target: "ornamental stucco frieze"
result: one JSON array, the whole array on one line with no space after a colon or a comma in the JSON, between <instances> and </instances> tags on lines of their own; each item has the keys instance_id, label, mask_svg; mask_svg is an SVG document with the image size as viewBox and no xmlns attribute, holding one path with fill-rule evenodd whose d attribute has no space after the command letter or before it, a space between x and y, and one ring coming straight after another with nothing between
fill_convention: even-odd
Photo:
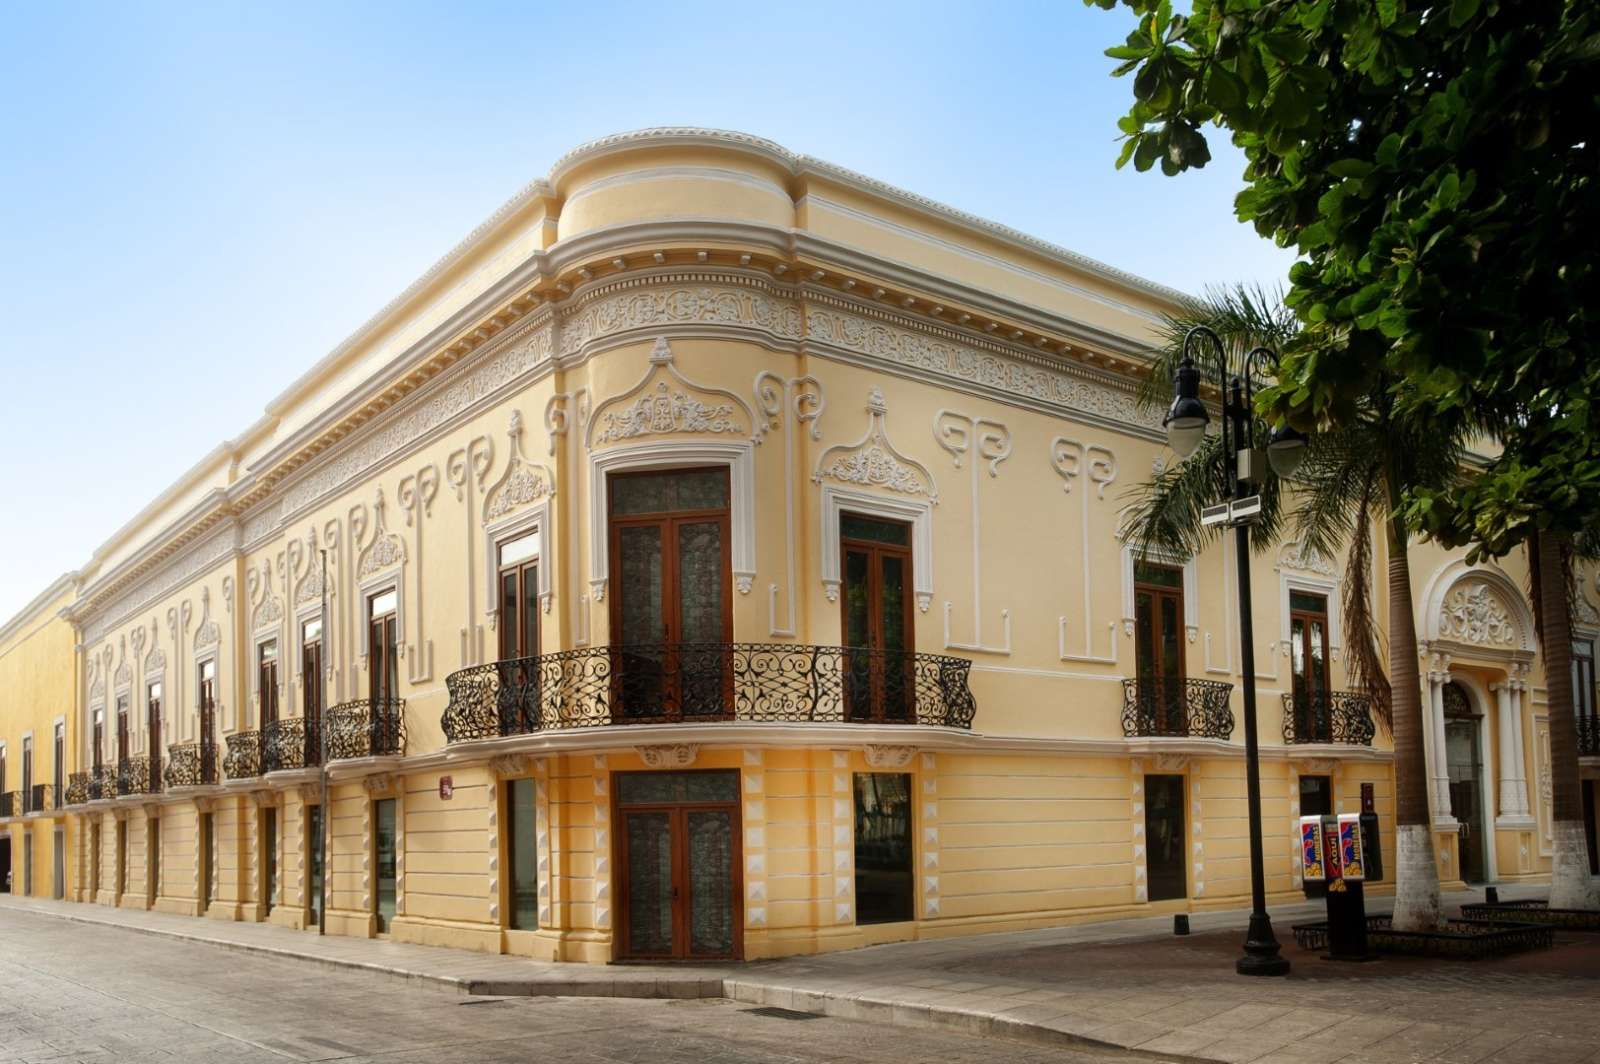
<instances>
[{"instance_id":1,"label":"ornamental stucco frieze","mask_svg":"<svg viewBox=\"0 0 1600 1064\"><path fill-rule=\"evenodd\" d=\"M496 393L550 359L554 326L548 318L491 352L420 403L410 407L286 489L281 514L291 516L325 496L335 493L481 400Z\"/></svg>"},{"instance_id":2,"label":"ornamental stucco frieze","mask_svg":"<svg viewBox=\"0 0 1600 1064\"><path fill-rule=\"evenodd\" d=\"M102 637L130 614L167 595L240 548L258 545L311 507L350 487L510 386L527 383L560 352L563 362L588 356L597 341L634 330L702 325L731 327L787 349L798 343L926 377L935 383L966 390L978 386L997 396L1069 416L1083 416L1117 426L1159 432L1159 412L1140 408L1130 385L1096 379L1092 371L1052 368L1027 351L1012 351L983 337L966 338L947 328L885 312L882 308L732 270L722 273L656 275L596 289L567 310L547 305L497 336L409 398L375 417L340 446L310 461L307 469L226 529L202 539L93 612L84 623L89 642ZM552 440L566 425L551 426ZM882 476L881 468L862 475Z\"/></svg>"},{"instance_id":3,"label":"ornamental stucco frieze","mask_svg":"<svg viewBox=\"0 0 1600 1064\"><path fill-rule=\"evenodd\" d=\"M782 340L798 340L802 333L799 306L792 300L775 297L749 287L697 284L632 290L593 299L563 318L561 333L561 357L573 358L595 341L631 330L679 324L714 324L755 328Z\"/></svg>"},{"instance_id":4,"label":"ornamental stucco frieze","mask_svg":"<svg viewBox=\"0 0 1600 1064\"><path fill-rule=\"evenodd\" d=\"M1487 584L1474 583L1454 588L1446 599L1439 620L1440 637L1480 645L1496 647L1515 647L1520 645L1518 626Z\"/></svg>"},{"instance_id":5,"label":"ornamental stucco frieze","mask_svg":"<svg viewBox=\"0 0 1600 1064\"><path fill-rule=\"evenodd\" d=\"M237 530L230 526L203 540L164 563L147 576L94 612L93 617L85 620L83 640L86 644L94 644L130 614L164 597L232 555L236 550Z\"/></svg>"}]
</instances>

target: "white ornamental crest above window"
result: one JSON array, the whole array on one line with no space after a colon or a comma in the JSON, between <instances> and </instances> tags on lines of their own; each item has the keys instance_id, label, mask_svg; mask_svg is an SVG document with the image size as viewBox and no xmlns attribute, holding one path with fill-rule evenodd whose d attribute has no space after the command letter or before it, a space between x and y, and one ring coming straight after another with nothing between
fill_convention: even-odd
<instances>
[{"instance_id":1,"label":"white ornamental crest above window","mask_svg":"<svg viewBox=\"0 0 1600 1064\"><path fill-rule=\"evenodd\" d=\"M358 579L363 580L370 576L403 564L407 558L403 540L397 535L391 534L386 530L385 501L380 487L374 505L374 538L362 552L358 567Z\"/></svg>"},{"instance_id":2,"label":"white ornamental crest above window","mask_svg":"<svg viewBox=\"0 0 1600 1064\"><path fill-rule=\"evenodd\" d=\"M1516 622L1512 620L1503 604L1485 583L1473 583L1453 589L1445 600L1440 617L1440 634L1442 638L1492 647L1515 647L1520 645L1520 633Z\"/></svg>"},{"instance_id":3,"label":"white ornamental crest above window","mask_svg":"<svg viewBox=\"0 0 1600 1064\"><path fill-rule=\"evenodd\" d=\"M510 439L509 460L507 468L499 480L486 493L484 509L485 520L492 521L522 506L554 493L551 471L543 465L529 461L524 452L521 440L523 427L520 411L513 410L508 433Z\"/></svg>"},{"instance_id":4,"label":"white ornamental crest above window","mask_svg":"<svg viewBox=\"0 0 1600 1064\"><path fill-rule=\"evenodd\" d=\"M889 440L886 429L887 404L881 390L875 386L869 394L869 425L866 435L854 445L830 447L822 454L812 478L817 483L830 479L854 485L882 488L896 493L926 496L931 501L937 502L937 489L931 473L926 467L898 451Z\"/></svg>"},{"instance_id":5,"label":"white ornamental crest above window","mask_svg":"<svg viewBox=\"0 0 1600 1064\"><path fill-rule=\"evenodd\" d=\"M734 393L697 384L677 371L669 343L659 337L650 356L650 367L638 383L626 391L597 405L591 424L590 447L646 436L676 434L753 435L758 424L751 408Z\"/></svg>"}]
</instances>

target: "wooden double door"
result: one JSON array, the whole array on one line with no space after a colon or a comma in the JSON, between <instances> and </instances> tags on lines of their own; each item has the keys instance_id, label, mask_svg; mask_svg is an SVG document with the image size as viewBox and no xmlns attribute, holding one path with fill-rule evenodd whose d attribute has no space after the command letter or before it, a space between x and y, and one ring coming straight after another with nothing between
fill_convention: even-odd
<instances>
[{"instance_id":1,"label":"wooden double door","mask_svg":"<svg viewBox=\"0 0 1600 1064\"><path fill-rule=\"evenodd\" d=\"M614 778L620 894L618 910L618 958L625 960L728 960L742 957L742 888L738 773L733 771L620 773Z\"/></svg>"}]
</instances>

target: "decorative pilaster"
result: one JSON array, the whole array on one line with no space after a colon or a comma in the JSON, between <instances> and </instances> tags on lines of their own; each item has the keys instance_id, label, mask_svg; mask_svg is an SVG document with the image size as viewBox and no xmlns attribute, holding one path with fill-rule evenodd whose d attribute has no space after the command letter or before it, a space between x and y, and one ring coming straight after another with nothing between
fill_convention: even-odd
<instances>
[{"instance_id":1,"label":"decorative pilaster","mask_svg":"<svg viewBox=\"0 0 1600 1064\"><path fill-rule=\"evenodd\" d=\"M1147 842L1145 830L1144 762L1134 759L1131 763L1131 783L1132 853L1134 901L1140 903L1148 902L1147 857Z\"/></svg>"},{"instance_id":2,"label":"decorative pilaster","mask_svg":"<svg viewBox=\"0 0 1600 1064\"><path fill-rule=\"evenodd\" d=\"M940 850L936 833L939 822L938 783L938 766L936 754L923 752L920 756L921 766L921 816L925 835L922 856L922 878L923 918L928 919L938 918L941 912ZM928 828L933 828L936 834L928 835Z\"/></svg>"},{"instance_id":3,"label":"decorative pilaster","mask_svg":"<svg viewBox=\"0 0 1600 1064\"><path fill-rule=\"evenodd\" d=\"M851 777L848 754L843 751L833 751L831 756L832 764L831 780L832 810L832 881L833 922L837 924L849 924L854 922L853 831ZM924 828L925 836L931 831L933 844L937 845L937 828Z\"/></svg>"},{"instance_id":4,"label":"decorative pilaster","mask_svg":"<svg viewBox=\"0 0 1600 1064\"><path fill-rule=\"evenodd\" d=\"M1524 702L1529 686L1526 677L1530 669L1529 664L1523 663L1513 666L1514 678L1511 683L1511 704L1513 751L1512 764L1518 815L1532 825L1532 811L1529 803L1524 740Z\"/></svg>"},{"instance_id":5,"label":"decorative pilaster","mask_svg":"<svg viewBox=\"0 0 1600 1064\"><path fill-rule=\"evenodd\" d=\"M765 930L768 925L768 906L765 836L765 775L763 750L746 748L743 752L742 787L744 801L743 820L745 843L743 852L745 901L744 916L747 930Z\"/></svg>"},{"instance_id":6,"label":"decorative pilaster","mask_svg":"<svg viewBox=\"0 0 1600 1064\"><path fill-rule=\"evenodd\" d=\"M597 930L610 930L612 923L611 868L610 864L611 846L609 775L607 755L601 754L593 757L594 844L593 855L594 881L594 922Z\"/></svg>"}]
</instances>

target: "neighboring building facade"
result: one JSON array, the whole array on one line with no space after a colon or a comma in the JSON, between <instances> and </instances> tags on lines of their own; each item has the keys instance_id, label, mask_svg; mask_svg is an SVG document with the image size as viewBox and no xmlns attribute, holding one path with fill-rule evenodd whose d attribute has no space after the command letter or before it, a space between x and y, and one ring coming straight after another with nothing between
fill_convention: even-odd
<instances>
[{"instance_id":1,"label":"neighboring building facade","mask_svg":"<svg viewBox=\"0 0 1600 1064\"><path fill-rule=\"evenodd\" d=\"M57 580L0 629L0 890L16 895L58 899L70 896L74 863L69 858L74 840L74 823L66 814L65 792L74 765L75 723L79 701L74 629L61 612L74 600L74 573Z\"/></svg>"},{"instance_id":2,"label":"neighboring building facade","mask_svg":"<svg viewBox=\"0 0 1600 1064\"><path fill-rule=\"evenodd\" d=\"M1241 904L1249 888L1232 550L1140 562L1116 536L1126 491L1167 459L1159 416L1133 399L1155 325L1179 294L823 163L738 134L673 129L613 137L576 150L522 194L102 547L81 573L70 612L81 639L71 860L80 901L313 927L324 892L329 931L566 960L757 958L913 938ZM1516 565L1467 567L1425 547L1412 562L1435 720L1429 738L1442 878L1536 878L1549 872L1542 677ZM1393 870L1393 759L1362 698L1342 692L1341 563L1288 545L1261 552L1253 568L1269 892L1298 897L1290 825L1301 812L1357 809L1366 787L1384 823L1385 868Z\"/></svg>"}]
</instances>

